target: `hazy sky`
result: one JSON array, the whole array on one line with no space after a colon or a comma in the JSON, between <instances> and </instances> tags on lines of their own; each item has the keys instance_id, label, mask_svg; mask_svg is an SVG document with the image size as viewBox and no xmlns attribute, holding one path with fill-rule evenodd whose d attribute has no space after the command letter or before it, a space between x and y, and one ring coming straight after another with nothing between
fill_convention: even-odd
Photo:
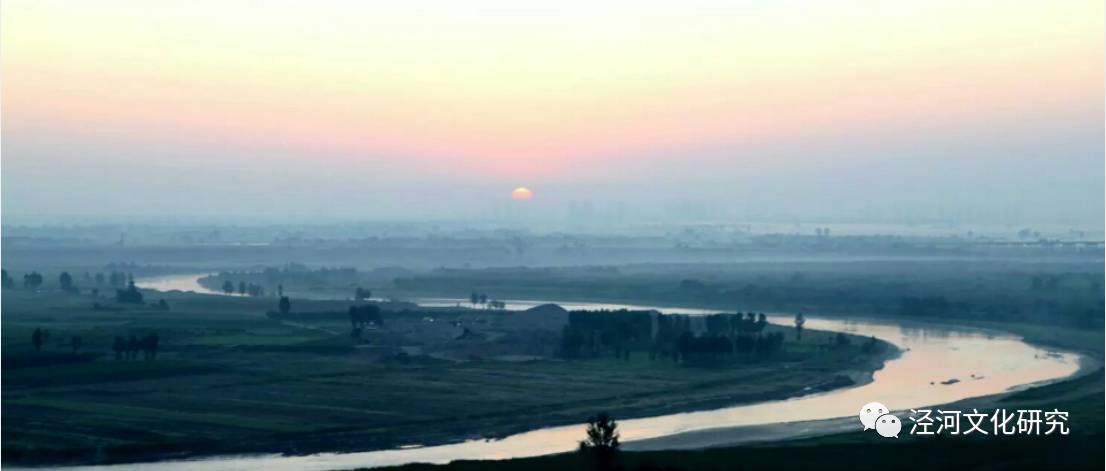
<instances>
[{"instance_id":1,"label":"hazy sky","mask_svg":"<svg viewBox=\"0 0 1106 471\"><path fill-rule=\"evenodd\" d=\"M185 2L5 0L2 5L2 205L5 222L79 216L108 219L168 214L254 218L462 217L508 211L563 211L571 203L624 208L631 214L728 220L752 217L831 219L936 217L975 220L1101 225L1104 209L1104 12L1101 0L677 2L670 6L637 0L607 3L560 1L536 8L517 1L189 1ZM521 184L535 189L529 208L511 204L510 191Z\"/></svg>"}]
</instances>

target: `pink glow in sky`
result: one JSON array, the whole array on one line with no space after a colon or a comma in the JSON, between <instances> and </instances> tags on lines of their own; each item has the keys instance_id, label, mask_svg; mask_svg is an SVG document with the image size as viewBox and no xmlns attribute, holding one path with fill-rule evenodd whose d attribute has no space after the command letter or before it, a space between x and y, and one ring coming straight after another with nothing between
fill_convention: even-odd
<instances>
[{"instance_id":1,"label":"pink glow in sky","mask_svg":"<svg viewBox=\"0 0 1106 471\"><path fill-rule=\"evenodd\" d=\"M1103 103L1103 5L1095 1L763 2L622 3L597 8L588 2L556 2L556 7L530 8L511 2L248 2L226 1L162 2L121 1L77 2L15 0L4 2L2 37L5 210L32 212L31 194L84 179L93 161L107 173L135 172L133 180L149 180L169 169L222 168L240 171L238 184L291 176L356 185L350 174L371 175L394 183L432 180L439 186L512 188L520 183L657 182L676 176L690 181L739 180L763 172L827 165L880 166L906 161L921 169L948 158L966 167L985 168L1009 157L996 140L1004 137L1066 143L1051 154L1060 170L1102 165L1100 151ZM218 178L178 177L186 187L230 192ZM1029 164L995 186L1021 183L1037 164ZM916 156L920 142L946 148ZM91 192L111 192L114 184L92 182ZM250 193L271 191L260 182Z\"/></svg>"}]
</instances>

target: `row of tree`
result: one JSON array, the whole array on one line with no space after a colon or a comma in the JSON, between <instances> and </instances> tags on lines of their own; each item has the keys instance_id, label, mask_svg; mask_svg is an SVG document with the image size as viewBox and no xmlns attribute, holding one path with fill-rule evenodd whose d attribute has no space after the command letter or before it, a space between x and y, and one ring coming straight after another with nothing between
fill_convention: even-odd
<instances>
[{"instance_id":1,"label":"row of tree","mask_svg":"<svg viewBox=\"0 0 1106 471\"><path fill-rule=\"evenodd\" d=\"M134 283L133 274L113 271L108 275L101 273L96 273L94 277L88 273L84 273L84 280L86 284L95 283L96 286L101 286L108 282L113 287L125 287ZM67 272L62 272L58 277L58 286L63 290L69 292L75 292L79 290L74 276ZM29 289L36 289L42 286L45 280L43 275L35 271L23 275L23 287ZM6 270L3 270L0 282L4 288L15 288L15 281Z\"/></svg>"},{"instance_id":2,"label":"row of tree","mask_svg":"<svg viewBox=\"0 0 1106 471\"><path fill-rule=\"evenodd\" d=\"M41 286L44 280L43 276L37 272L32 272L23 275L23 287L29 289L35 289ZM10 276L6 270L2 270L2 278L0 278L0 284L3 288L8 289L15 287L15 280Z\"/></svg>"},{"instance_id":3,"label":"row of tree","mask_svg":"<svg viewBox=\"0 0 1106 471\"><path fill-rule=\"evenodd\" d=\"M125 284L125 288L116 289L115 300L121 303L144 304L144 295L136 286L132 275L121 272L112 271L109 276L112 286L117 286ZM67 272L62 272L58 278L58 285L64 291L70 293L79 293L79 289L75 282L74 277ZM43 284L43 276L37 272L32 272L24 275L24 287L35 289ZM14 286L14 281L4 269L2 273L3 285L6 289ZM160 300L156 305L159 309L168 310L168 305L165 300ZM101 273L97 273L95 278L98 285L103 283L105 276ZM94 288L90 291L95 296L99 296L99 288ZM100 307L98 303L93 306L95 310ZM87 272L85 274L86 279L91 277Z\"/></svg>"},{"instance_id":4,"label":"row of tree","mask_svg":"<svg viewBox=\"0 0 1106 471\"><path fill-rule=\"evenodd\" d=\"M647 348L652 338L652 330L654 311L631 311L627 310L613 311L602 310L598 311L574 311L569 313L569 323L562 329L561 355L567 358L587 356L598 356L608 353L620 358L628 358L631 351Z\"/></svg>"},{"instance_id":5,"label":"row of tree","mask_svg":"<svg viewBox=\"0 0 1106 471\"><path fill-rule=\"evenodd\" d=\"M782 349L784 337L782 333L763 334L768 322L766 315L753 313L717 314L702 317L701 335L696 335L691 316L661 314L655 311L576 311L569 313L569 322L562 330L561 355L567 358L611 354L620 358L629 358L632 351L648 351L651 359L666 357L675 362L692 362L713 361L741 354L744 358L752 360L770 357ZM800 314L795 317L796 338L800 340L805 318Z\"/></svg>"},{"instance_id":6,"label":"row of tree","mask_svg":"<svg viewBox=\"0 0 1106 471\"><path fill-rule=\"evenodd\" d=\"M45 329L37 328L32 333L32 344L36 352L41 351L42 347L49 339L51 335L49 330ZM83 338L80 336L72 336L68 342L73 354L79 353L79 351L83 345Z\"/></svg>"},{"instance_id":7,"label":"row of tree","mask_svg":"<svg viewBox=\"0 0 1106 471\"><path fill-rule=\"evenodd\" d=\"M356 268L328 268L324 267L317 270L310 270L304 265L296 263L291 263L280 268L268 267L259 272L220 272L215 278L224 280L222 287L223 293L255 296L264 296L268 294L268 290L275 288L277 297L284 296L283 283L289 282L296 286L350 286L358 282L360 277ZM355 300L362 301L372 298L370 290L357 287L354 293Z\"/></svg>"},{"instance_id":8,"label":"row of tree","mask_svg":"<svg viewBox=\"0 0 1106 471\"><path fill-rule=\"evenodd\" d=\"M495 309L506 309L506 303L498 300L489 300L487 294L472 292L469 299L472 305L481 305L486 308Z\"/></svg>"},{"instance_id":9,"label":"row of tree","mask_svg":"<svg viewBox=\"0 0 1106 471\"><path fill-rule=\"evenodd\" d=\"M239 281L236 286L230 279L223 282L222 290L228 295L236 293L243 296L260 297L265 295L265 289L260 285L243 281ZM280 292L283 292L282 286Z\"/></svg>"},{"instance_id":10,"label":"row of tree","mask_svg":"<svg viewBox=\"0 0 1106 471\"><path fill-rule=\"evenodd\" d=\"M117 360L130 359L137 359L139 353L141 352L146 360L156 359L160 341L157 332L150 332L141 337L131 334L128 338L121 336L116 336L113 343L113 349ZM32 331L31 340L35 351L39 353L51 336L50 330L37 328ZM73 354L79 353L83 345L83 338L79 336L72 336L68 342Z\"/></svg>"},{"instance_id":11,"label":"row of tree","mask_svg":"<svg viewBox=\"0 0 1106 471\"><path fill-rule=\"evenodd\" d=\"M133 334L126 338L119 336L114 337L113 349L117 360L135 360L141 351L145 360L152 360L156 359L159 347L160 340L157 332L150 332L140 338Z\"/></svg>"},{"instance_id":12,"label":"row of tree","mask_svg":"<svg viewBox=\"0 0 1106 471\"><path fill-rule=\"evenodd\" d=\"M693 364L708 364L726 362L739 353L747 358L758 359L770 357L782 350L784 339L784 334L779 332L751 335L743 335L732 337L709 334L698 336L686 331L681 334L676 347L679 357L684 363Z\"/></svg>"}]
</instances>

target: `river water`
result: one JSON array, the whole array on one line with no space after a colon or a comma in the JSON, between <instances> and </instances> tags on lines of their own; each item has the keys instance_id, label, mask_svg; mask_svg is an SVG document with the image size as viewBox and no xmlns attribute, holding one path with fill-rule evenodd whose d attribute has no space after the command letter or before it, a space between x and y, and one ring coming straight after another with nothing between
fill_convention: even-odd
<instances>
[{"instance_id":1,"label":"river water","mask_svg":"<svg viewBox=\"0 0 1106 471\"><path fill-rule=\"evenodd\" d=\"M635 449L635 443L652 443L647 448L679 447L692 448L726 443L733 444L757 440L756 430L776 424L854 417L862 405L876 400L885 404L905 420L907 410L998 393L1036 383L1064 378L1079 370L1079 355L1044 350L1026 343L1015 336L969 328L881 319L833 319L808 316L806 327L878 337L903 349L902 356L887 362L868 384L793 398L710 410L625 420L618 422L624 446ZM58 469L127 471L152 469L163 471L192 470L331 470L394 465L416 462L443 463L459 459L499 459L541 455L573 450L584 435L583 424L538 429L495 440L472 440L454 444L352 453L326 453L302 456L261 455L223 456L202 459L101 466L66 467ZM139 287L215 293L196 284L195 275L138 280ZM669 313L705 314L712 310L592 303L557 303L570 309L656 309ZM413 300L424 305L450 306L468 301L457 299ZM507 303L508 309L522 309L551 301L513 301ZM817 434L819 422L801 428L803 435ZM769 321L789 325L790 316L769 316ZM770 438L777 439L799 436L775 430ZM822 433L836 431L845 420L835 420L836 428L827 426Z\"/></svg>"}]
</instances>

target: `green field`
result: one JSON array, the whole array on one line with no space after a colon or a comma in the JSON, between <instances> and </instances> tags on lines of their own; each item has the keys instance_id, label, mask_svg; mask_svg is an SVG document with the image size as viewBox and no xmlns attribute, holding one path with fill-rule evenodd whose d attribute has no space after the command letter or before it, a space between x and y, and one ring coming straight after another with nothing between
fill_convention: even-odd
<instances>
[{"instance_id":1,"label":"green field","mask_svg":"<svg viewBox=\"0 0 1106 471\"><path fill-rule=\"evenodd\" d=\"M826 350L833 334L808 330L800 343L788 332L784 353L776 360L715 367L691 367L637 353L627 360L604 357L565 361L547 356L524 361L496 360L492 353L458 361L442 357L455 351L509 353L520 344L556 342L556 327L521 338L508 313L450 309L387 313L386 329L367 333L368 341L360 344L349 339L347 321L305 315L295 323L282 323L265 315L276 306L271 299L146 292L149 300L166 298L170 311L98 301L111 309L92 310L89 296L5 290L3 352L6 364L3 387L3 455L5 463L82 462L146 459L168 456L256 451L304 452L377 449L413 443L433 444L481 436L498 436L547 425L577 423L601 410L628 417L708 408L800 394L809 386L828 388L850 385L846 373L876 369L882 358L859 353L860 338L845 350ZM116 360L111 348L115 335L141 334L157 330L163 346L156 360ZM447 321L469 319L483 340L454 340ZM347 302L295 302L305 312L342 311ZM52 332L43 352L32 352L30 333L37 327ZM83 338L81 362L70 362L69 339L75 335Z\"/></svg>"}]
</instances>

